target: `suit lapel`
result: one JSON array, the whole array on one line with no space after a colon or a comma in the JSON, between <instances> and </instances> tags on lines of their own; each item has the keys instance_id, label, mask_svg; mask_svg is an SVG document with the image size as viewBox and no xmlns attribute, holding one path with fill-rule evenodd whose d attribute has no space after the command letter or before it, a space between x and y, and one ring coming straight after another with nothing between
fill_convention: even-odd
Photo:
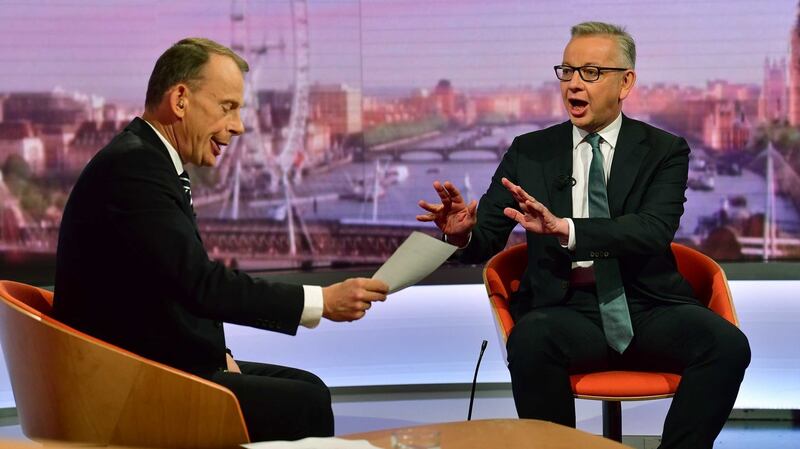
<instances>
[{"instance_id":1,"label":"suit lapel","mask_svg":"<svg viewBox=\"0 0 800 449\"><path fill-rule=\"evenodd\" d=\"M632 121L624 115L613 159L607 187L610 214L612 218L622 215L624 203L632 187L641 164L650 148L642 144L645 137L642 127L636 122Z\"/></svg>"},{"instance_id":2,"label":"suit lapel","mask_svg":"<svg viewBox=\"0 0 800 449\"><path fill-rule=\"evenodd\" d=\"M135 117L125 129L128 130L154 147L160 149L160 153L165 157L167 161L172 162L167 149L152 127L139 117Z\"/></svg>"},{"instance_id":3,"label":"suit lapel","mask_svg":"<svg viewBox=\"0 0 800 449\"><path fill-rule=\"evenodd\" d=\"M572 138L572 126L570 122L566 122L555 128L550 138L550 147L545 151L553 151L553 156L542 165L543 175L548 191L550 201L547 206L553 214L559 217L573 217L571 188L563 186L561 179L565 176L571 176L573 163Z\"/></svg>"},{"instance_id":4,"label":"suit lapel","mask_svg":"<svg viewBox=\"0 0 800 449\"><path fill-rule=\"evenodd\" d=\"M147 142L161 154L164 158L165 164L169 165L171 173L175 173L174 166L168 150L156 133L143 119L137 117L125 128ZM177 174L175 174L175 181L183 199L181 203L181 208L185 215L191 219L194 226L196 236L202 241L196 219L196 215L187 197L183 193L183 188L178 178Z\"/></svg>"}]
</instances>

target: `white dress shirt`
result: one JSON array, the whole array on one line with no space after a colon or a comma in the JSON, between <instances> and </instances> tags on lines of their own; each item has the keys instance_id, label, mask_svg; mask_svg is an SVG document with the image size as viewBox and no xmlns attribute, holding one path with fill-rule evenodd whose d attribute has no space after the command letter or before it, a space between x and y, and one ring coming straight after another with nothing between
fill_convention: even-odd
<instances>
[{"instance_id":1,"label":"white dress shirt","mask_svg":"<svg viewBox=\"0 0 800 449\"><path fill-rule=\"evenodd\" d=\"M589 170L592 159L592 149L590 144L584 140L589 133L573 125L573 166L572 177L576 180L572 190L572 210L574 218L589 218L588 203L588 178ZM616 145L622 122L622 113L606 127L596 133L601 136L600 150L604 158L604 171L606 183L609 177ZM571 251L575 249L576 243L574 221L566 217L569 225L569 239L566 247ZM572 268L581 267L589 267L593 265L593 261L580 261L572 263Z\"/></svg>"},{"instance_id":2,"label":"white dress shirt","mask_svg":"<svg viewBox=\"0 0 800 449\"><path fill-rule=\"evenodd\" d=\"M317 326L321 320L323 308L323 299L322 288L319 286L303 285L304 295L304 306L300 320L301 325L308 328L313 328ZM149 122L145 121L155 132L167 149L178 175L184 172L183 164L177 151L165 137Z\"/></svg>"}]
</instances>

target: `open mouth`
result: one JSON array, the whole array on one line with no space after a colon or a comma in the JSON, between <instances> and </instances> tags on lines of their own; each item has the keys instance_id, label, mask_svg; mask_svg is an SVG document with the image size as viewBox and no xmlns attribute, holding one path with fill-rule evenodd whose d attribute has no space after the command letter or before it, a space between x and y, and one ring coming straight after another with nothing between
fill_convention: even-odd
<instances>
[{"instance_id":1,"label":"open mouth","mask_svg":"<svg viewBox=\"0 0 800 449\"><path fill-rule=\"evenodd\" d=\"M573 115L582 115L586 110L588 106L588 101L576 98L570 98L568 100L570 112Z\"/></svg>"},{"instance_id":2,"label":"open mouth","mask_svg":"<svg viewBox=\"0 0 800 449\"><path fill-rule=\"evenodd\" d=\"M211 143L212 151L215 157L218 157L222 152L222 147L226 145L223 143L218 142L212 138Z\"/></svg>"}]
</instances>

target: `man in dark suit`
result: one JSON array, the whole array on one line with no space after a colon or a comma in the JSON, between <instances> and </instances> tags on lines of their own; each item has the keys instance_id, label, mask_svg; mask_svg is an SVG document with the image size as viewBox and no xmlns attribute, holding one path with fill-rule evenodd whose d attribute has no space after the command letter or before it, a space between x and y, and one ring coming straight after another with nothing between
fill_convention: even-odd
<instances>
[{"instance_id":1,"label":"man in dark suit","mask_svg":"<svg viewBox=\"0 0 800 449\"><path fill-rule=\"evenodd\" d=\"M148 85L144 115L135 119L88 163L74 187L63 214L58 245L54 308L55 317L80 330L141 355L225 385L237 395L252 441L333 435L333 418L328 388L318 377L305 371L273 365L235 361L226 350L222 321L295 335L298 326L315 327L322 316L337 322L361 319L374 301L384 301L388 287L383 282L366 279L352 279L326 287L290 285L256 279L209 259L204 248L194 218L189 180L183 165L212 166L232 137L245 131L240 116L247 63L228 48L207 39L192 38L178 42L158 58Z\"/></svg>"},{"instance_id":2,"label":"man in dark suit","mask_svg":"<svg viewBox=\"0 0 800 449\"><path fill-rule=\"evenodd\" d=\"M686 281L678 272L670 246L683 212L690 149L684 139L622 115L622 103L635 84L635 46L632 37L620 27L592 21L574 26L561 63L555 68L570 121L517 137L504 157L479 205L465 202L452 183L433 183L442 203L419 202L427 212L417 219L436 223L450 242L463 247L462 260L477 264L504 248L510 231L519 222L527 232L529 265L511 305L516 323L507 344L514 399L519 417L543 419L575 427L575 413L569 374L623 368L677 372L683 376L664 425L661 448L711 448L734 403L750 354L747 339L737 328L698 303Z\"/></svg>"}]
</instances>

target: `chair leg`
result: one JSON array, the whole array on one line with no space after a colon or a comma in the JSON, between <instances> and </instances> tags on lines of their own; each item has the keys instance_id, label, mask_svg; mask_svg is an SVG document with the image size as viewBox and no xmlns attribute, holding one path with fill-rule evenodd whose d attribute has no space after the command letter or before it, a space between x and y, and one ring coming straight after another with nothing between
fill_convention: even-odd
<instances>
[{"instance_id":1,"label":"chair leg","mask_svg":"<svg viewBox=\"0 0 800 449\"><path fill-rule=\"evenodd\" d=\"M621 405L621 401L602 401L603 429L603 437L619 442L622 442L622 426Z\"/></svg>"}]
</instances>

